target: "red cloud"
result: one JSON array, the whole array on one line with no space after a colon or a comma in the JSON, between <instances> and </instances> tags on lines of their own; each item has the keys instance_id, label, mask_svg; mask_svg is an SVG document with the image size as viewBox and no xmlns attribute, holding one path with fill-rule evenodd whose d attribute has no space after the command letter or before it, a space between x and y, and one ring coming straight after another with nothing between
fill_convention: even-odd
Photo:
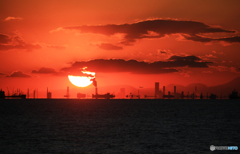
<instances>
[{"instance_id":1,"label":"red cloud","mask_svg":"<svg viewBox=\"0 0 240 154\"><path fill-rule=\"evenodd\" d=\"M6 34L0 34L0 50L4 50L21 49L26 49L28 51L32 51L34 49L41 49L42 47L38 44L33 44L25 42L21 37L17 36L10 36Z\"/></svg>"},{"instance_id":2,"label":"red cloud","mask_svg":"<svg viewBox=\"0 0 240 154\"><path fill-rule=\"evenodd\" d=\"M6 77L32 77L29 75L25 74L20 71L16 71L14 72L10 75Z\"/></svg>"},{"instance_id":3,"label":"red cloud","mask_svg":"<svg viewBox=\"0 0 240 154\"><path fill-rule=\"evenodd\" d=\"M100 48L106 50L122 50L123 48L122 47L113 45L109 43L101 43L101 44L97 46Z\"/></svg>"},{"instance_id":4,"label":"red cloud","mask_svg":"<svg viewBox=\"0 0 240 154\"><path fill-rule=\"evenodd\" d=\"M33 70L32 73L38 73L43 74L47 74L58 73L52 68L47 68L43 67L41 68L37 71L38 70Z\"/></svg>"}]
</instances>

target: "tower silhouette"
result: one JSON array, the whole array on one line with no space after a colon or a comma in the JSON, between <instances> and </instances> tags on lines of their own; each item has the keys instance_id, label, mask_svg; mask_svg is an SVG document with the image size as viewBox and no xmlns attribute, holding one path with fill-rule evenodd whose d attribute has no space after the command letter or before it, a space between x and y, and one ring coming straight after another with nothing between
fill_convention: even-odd
<instances>
[{"instance_id":1,"label":"tower silhouette","mask_svg":"<svg viewBox=\"0 0 240 154\"><path fill-rule=\"evenodd\" d=\"M159 96L159 82L155 82L155 98L158 98Z\"/></svg>"},{"instance_id":2,"label":"tower silhouette","mask_svg":"<svg viewBox=\"0 0 240 154\"><path fill-rule=\"evenodd\" d=\"M70 97L69 90L69 86L67 86L67 91L65 96L64 94L64 97L69 98Z\"/></svg>"}]
</instances>

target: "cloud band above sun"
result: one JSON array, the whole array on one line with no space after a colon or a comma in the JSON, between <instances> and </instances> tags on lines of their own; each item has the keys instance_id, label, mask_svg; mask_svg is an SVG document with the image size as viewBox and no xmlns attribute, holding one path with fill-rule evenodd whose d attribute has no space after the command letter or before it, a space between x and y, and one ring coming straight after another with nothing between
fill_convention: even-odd
<instances>
[{"instance_id":1,"label":"cloud band above sun","mask_svg":"<svg viewBox=\"0 0 240 154\"><path fill-rule=\"evenodd\" d=\"M175 34L179 34L183 36L187 40L195 41L200 42L223 41L230 43L240 43L240 36L222 37L208 37L207 34L221 33L226 34L233 33L237 33L232 30L227 30L222 28L210 26L204 23L195 21L170 20L164 20L156 19L154 20L148 20L130 24L122 24L94 25L73 26L69 27L61 27L55 30L51 31L51 32L63 30L76 30L82 33L88 33L101 34L107 36L118 34L124 34L123 38L120 42L120 44L125 45L131 45L138 40L148 38L154 39L155 38L161 38L167 35ZM102 44L99 48L105 48L108 50L111 46L113 49L113 45L107 44ZM121 47L116 48L115 46L116 50L121 49Z\"/></svg>"},{"instance_id":2,"label":"cloud band above sun","mask_svg":"<svg viewBox=\"0 0 240 154\"><path fill-rule=\"evenodd\" d=\"M79 68L85 67L86 66L91 70L98 72L112 73L113 72L129 72L135 74L157 74L168 73L179 72L179 68L183 67L202 68L207 68L209 64L213 63L211 62L204 61L198 57L194 56L172 56L166 61L158 61L151 63L149 63L141 61L132 60L114 59L98 59L87 61L82 61L76 62L71 65L71 67L66 67L61 69L61 71L66 72L76 73L79 72Z\"/></svg>"}]
</instances>

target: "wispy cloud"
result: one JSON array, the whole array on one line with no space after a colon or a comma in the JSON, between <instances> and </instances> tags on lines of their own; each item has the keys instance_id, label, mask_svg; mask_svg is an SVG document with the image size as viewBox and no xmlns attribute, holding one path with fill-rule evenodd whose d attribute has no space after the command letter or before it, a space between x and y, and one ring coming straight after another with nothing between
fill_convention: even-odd
<instances>
[{"instance_id":1,"label":"wispy cloud","mask_svg":"<svg viewBox=\"0 0 240 154\"><path fill-rule=\"evenodd\" d=\"M12 16L5 18L4 21L19 20L23 20L23 18L19 17L10 17Z\"/></svg>"}]
</instances>

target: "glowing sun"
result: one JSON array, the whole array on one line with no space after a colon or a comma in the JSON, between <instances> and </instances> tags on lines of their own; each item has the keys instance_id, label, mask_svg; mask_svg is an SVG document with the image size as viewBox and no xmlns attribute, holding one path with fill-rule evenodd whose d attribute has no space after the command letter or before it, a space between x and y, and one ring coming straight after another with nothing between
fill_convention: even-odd
<instances>
[{"instance_id":1,"label":"glowing sun","mask_svg":"<svg viewBox=\"0 0 240 154\"><path fill-rule=\"evenodd\" d=\"M68 75L68 77L71 83L75 85L76 86L81 87L85 87L91 84L92 82L90 77L80 76L76 76Z\"/></svg>"},{"instance_id":2,"label":"glowing sun","mask_svg":"<svg viewBox=\"0 0 240 154\"><path fill-rule=\"evenodd\" d=\"M95 78L95 72L93 72L85 71L86 67L82 69L84 70L80 72L84 73L83 74L83 76L78 76L68 75L68 78L70 82L74 85L78 87L84 87L89 86L93 81L91 80Z\"/></svg>"}]
</instances>

